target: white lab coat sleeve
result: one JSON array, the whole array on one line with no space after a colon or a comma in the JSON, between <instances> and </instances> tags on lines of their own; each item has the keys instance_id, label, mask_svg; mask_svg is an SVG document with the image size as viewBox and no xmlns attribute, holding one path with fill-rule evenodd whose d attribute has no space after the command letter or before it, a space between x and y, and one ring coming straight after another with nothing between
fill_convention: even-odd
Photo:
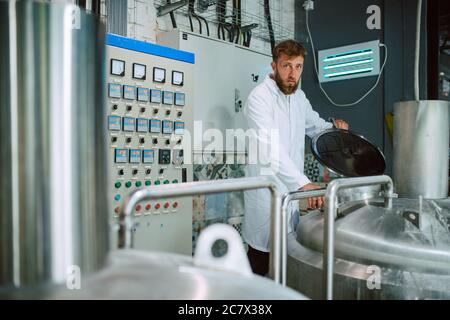
<instances>
[{"instance_id":1,"label":"white lab coat sleeve","mask_svg":"<svg viewBox=\"0 0 450 320\"><path fill-rule=\"evenodd\" d=\"M245 110L245 114L250 132L249 136L254 138L258 142L257 147L257 160L261 167L261 175L274 175L278 178L285 184L289 191L294 191L311 182L298 168L289 156L288 148L280 138L280 129L278 124L275 120L273 110L270 105L272 98L267 94L258 93L260 94L251 94L248 99Z\"/></svg>"},{"instance_id":2,"label":"white lab coat sleeve","mask_svg":"<svg viewBox=\"0 0 450 320\"><path fill-rule=\"evenodd\" d=\"M332 124L328 122L321 118L317 112L313 110L311 104L304 94L302 94L301 98L305 104L306 108L305 119L305 133L311 138L317 134L327 129L332 128Z\"/></svg>"}]
</instances>

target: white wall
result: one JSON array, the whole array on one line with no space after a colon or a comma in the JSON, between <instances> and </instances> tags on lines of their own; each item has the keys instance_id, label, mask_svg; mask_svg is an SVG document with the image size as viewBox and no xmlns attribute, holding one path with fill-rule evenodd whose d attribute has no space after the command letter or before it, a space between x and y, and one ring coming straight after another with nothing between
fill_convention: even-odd
<instances>
[{"instance_id":1,"label":"white wall","mask_svg":"<svg viewBox=\"0 0 450 320\"><path fill-rule=\"evenodd\" d=\"M148 42L156 42L156 34L161 31L167 31L173 29L169 15L157 19L155 5L158 6L166 0L123 0L128 2L128 17L127 36L129 37ZM294 0L270 0L272 20L274 29L276 35L280 34L276 41L282 40L281 38L293 37L294 23ZM255 22L266 25L264 15L263 0L242 0L242 8L243 12L242 19L244 24ZM251 42L251 48L263 52L270 53L270 43L266 40L257 39L254 35ZM178 28L188 30L189 23L188 18L184 15L175 11ZM206 18L215 18L215 6L211 6L209 10L204 13L198 13ZM210 36L216 38L217 36L217 26L210 24ZM232 2L228 0L227 5L231 14ZM194 18L194 28L198 33L198 24Z\"/></svg>"}]
</instances>

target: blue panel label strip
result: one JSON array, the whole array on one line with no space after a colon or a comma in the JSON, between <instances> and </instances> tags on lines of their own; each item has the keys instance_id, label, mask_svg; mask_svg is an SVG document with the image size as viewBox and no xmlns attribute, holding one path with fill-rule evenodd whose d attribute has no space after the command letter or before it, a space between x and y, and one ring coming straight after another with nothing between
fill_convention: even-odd
<instances>
[{"instance_id":1,"label":"blue panel label strip","mask_svg":"<svg viewBox=\"0 0 450 320\"><path fill-rule=\"evenodd\" d=\"M106 44L112 46L134 51L145 53L166 58L185 62L193 64L195 63L195 55L192 53L150 43L144 42L115 35L111 34L107 34L106 39Z\"/></svg>"}]
</instances>

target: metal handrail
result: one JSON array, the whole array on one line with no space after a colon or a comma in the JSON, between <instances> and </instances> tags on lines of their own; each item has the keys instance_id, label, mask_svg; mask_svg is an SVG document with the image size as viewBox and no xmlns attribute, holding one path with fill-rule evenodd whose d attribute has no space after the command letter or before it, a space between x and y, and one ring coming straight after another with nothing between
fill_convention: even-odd
<instances>
[{"instance_id":1,"label":"metal handrail","mask_svg":"<svg viewBox=\"0 0 450 320\"><path fill-rule=\"evenodd\" d=\"M325 196L324 235L323 270L323 289L327 300L332 300L333 296L333 285L334 263L334 221L336 216L337 206L337 194L339 190L357 187L375 185L387 185L387 189L384 193L385 201L385 207L392 208L392 199L394 196L392 179L388 176L383 175L379 176L364 177L352 178L345 178L333 180L328 186Z\"/></svg>"},{"instance_id":2,"label":"metal handrail","mask_svg":"<svg viewBox=\"0 0 450 320\"><path fill-rule=\"evenodd\" d=\"M133 248L133 242L132 229L134 224L132 214L135 206L140 202L146 200L154 200L162 198L191 196L199 194L207 194L268 188L271 193L271 224L270 247L270 264L269 275L276 283L280 283L281 275L281 261L280 257L281 243L281 216L280 212L281 208L281 196L277 189L275 179L270 176L258 177L233 179L214 181L191 182L174 185L156 186L137 189L125 198L120 207L119 218L119 225L118 248Z\"/></svg>"},{"instance_id":3,"label":"metal handrail","mask_svg":"<svg viewBox=\"0 0 450 320\"><path fill-rule=\"evenodd\" d=\"M286 286L287 260L287 214L289 203L293 201L313 197L317 197L324 196L326 192L326 189L316 189L318 190L302 191L295 191L286 193L282 196L281 219L281 231L280 229L282 246L281 249L281 260L282 258L281 267L281 285Z\"/></svg>"}]
</instances>

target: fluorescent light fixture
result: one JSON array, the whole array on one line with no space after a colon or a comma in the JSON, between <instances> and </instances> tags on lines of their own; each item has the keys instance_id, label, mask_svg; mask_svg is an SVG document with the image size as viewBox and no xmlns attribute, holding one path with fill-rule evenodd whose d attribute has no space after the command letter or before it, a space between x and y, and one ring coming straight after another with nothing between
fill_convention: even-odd
<instances>
[{"instance_id":1,"label":"fluorescent light fixture","mask_svg":"<svg viewBox=\"0 0 450 320\"><path fill-rule=\"evenodd\" d=\"M318 63L319 79L320 83L325 82L341 80L378 75L380 71L380 50L379 48L380 44L379 40L365 42L318 51Z\"/></svg>"},{"instance_id":2,"label":"fluorescent light fixture","mask_svg":"<svg viewBox=\"0 0 450 320\"><path fill-rule=\"evenodd\" d=\"M356 65L373 62L373 59L364 59L366 60L362 60L350 62L338 64L328 65L325 66L324 69L327 70L335 68L338 68L348 66Z\"/></svg>"},{"instance_id":3,"label":"fluorescent light fixture","mask_svg":"<svg viewBox=\"0 0 450 320\"><path fill-rule=\"evenodd\" d=\"M326 58L322 61L327 62L332 61L345 59L362 56L374 54L373 53L372 49L367 51L360 51L356 53L345 53L329 57Z\"/></svg>"},{"instance_id":4,"label":"fluorescent light fixture","mask_svg":"<svg viewBox=\"0 0 450 320\"><path fill-rule=\"evenodd\" d=\"M346 71L331 73L325 74L324 77L329 78L338 76L347 75L358 73L360 73L369 72L373 70L373 68L364 68L360 69L355 69Z\"/></svg>"}]
</instances>

